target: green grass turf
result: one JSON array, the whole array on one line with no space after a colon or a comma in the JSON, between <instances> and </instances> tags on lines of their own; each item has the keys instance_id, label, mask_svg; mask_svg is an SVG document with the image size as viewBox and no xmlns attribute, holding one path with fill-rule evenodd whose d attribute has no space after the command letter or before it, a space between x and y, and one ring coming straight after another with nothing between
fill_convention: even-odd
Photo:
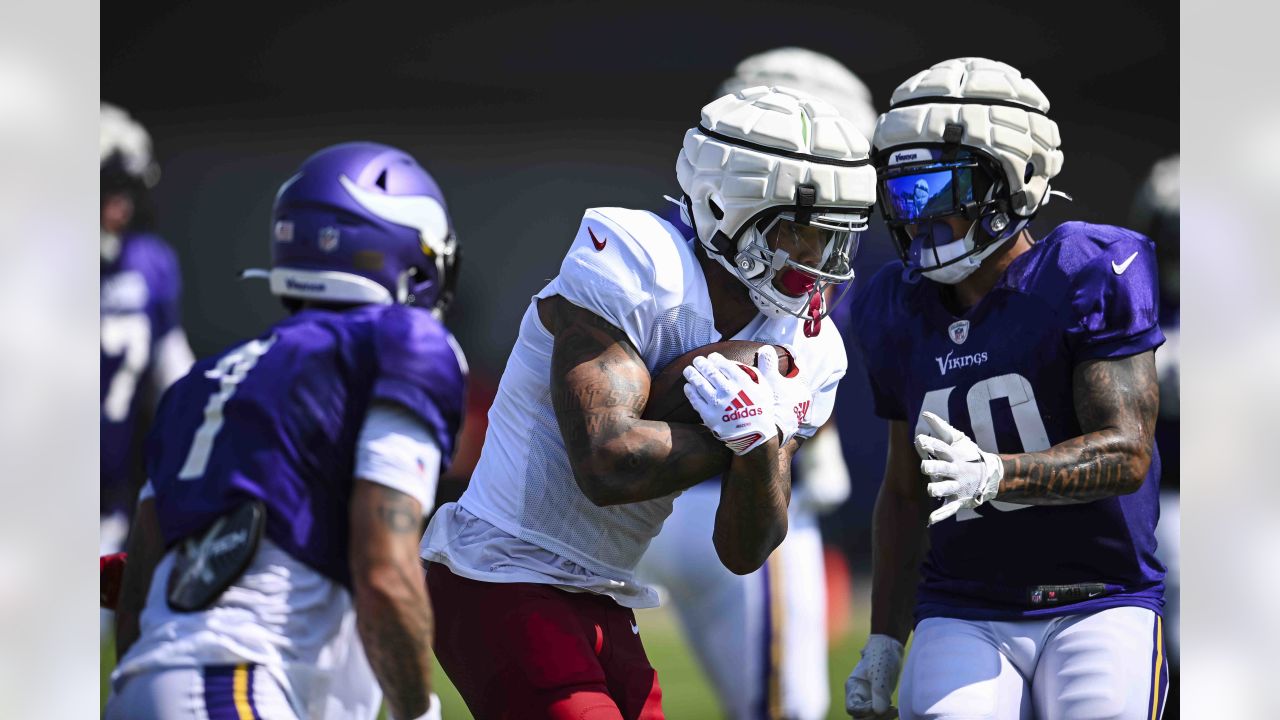
<instances>
[{"instance_id":1,"label":"green grass turf","mask_svg":"<svg viewBox=\"0 0 1280 720\"><path fill-rule=\"evenodd\" d=\"M709 683L681 634L673 612L665 608L638 611L637 616L647 654L658 672L663 694L664 715L673 720L702 720L722 717ZM843 683L857 660L857 654L866 638L867 618L865 613L858 612L851 623L853 630L837 640L830 649L828 688L831 696L831 706L827 717L833 720L848 719L843 709ZM445 720L462 720L472 717L457 692L437 664L434 674L436 690L440 697ZM104 709L109 689L108 680L114 661L114 647L109 643L103 647L101 655L101 696Z\"/></svg>"}]
</instances>

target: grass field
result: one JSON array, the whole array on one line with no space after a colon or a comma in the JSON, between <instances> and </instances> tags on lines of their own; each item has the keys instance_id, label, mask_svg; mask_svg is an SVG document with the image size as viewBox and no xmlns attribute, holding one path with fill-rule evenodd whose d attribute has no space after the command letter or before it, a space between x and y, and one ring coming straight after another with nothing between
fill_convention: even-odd
<instances>
[{"instance_id":1,"label":"grass field","mask_svg":"<svg viewBox=\"0 0 1280 720\"><path fill-rule=\"evenodd\" d=\"M676 720L702 720L722 717L709 684L680 633L674 614L665 608L637 611L637 621L642 629L644 643L651 662L657 670L663 693L663 706L666 717ZM843 684L857 657L866 635L867 619L864 612L856 612L850 625L853 630L834 641L830 650L828 687L831 694L831 705L828 718L837 719L849 717L843 712ZM472 717L443 672L437 667L434 675L437 693L441 696L444 720L464 720ZM108 679L114 656L114 648L104 647L101 658L101 695L104 708L108 691ZM866 608L865 602L855 602L855 608Z\"/></svg>"}]
</instances>

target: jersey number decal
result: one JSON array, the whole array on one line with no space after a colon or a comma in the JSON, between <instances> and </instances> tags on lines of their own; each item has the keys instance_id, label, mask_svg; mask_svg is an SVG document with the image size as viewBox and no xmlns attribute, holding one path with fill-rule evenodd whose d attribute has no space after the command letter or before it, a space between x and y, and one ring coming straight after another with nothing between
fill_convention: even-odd
<instances>
[{"instance_id":1,"label":"jersey number decal","mask_svg":"<svg viewBox=\"0 0 1280 720\"><path fill-rule=\"evenodd\" d=\"M204 421L195 433L191 447L178 476L178 480L191 480L204 476L214 441L223 424L223 408L249 372L277 340L274 335L265 340L253 340L235 349L219 360L215 367L203 373L206 378L220 381L220 388L211 395L204 409Z\"/></svg>"},{"instance_id":2,"label":"jersey number decal","mask_svg":"<svg viewBox=\"0 0 1280 720\"><path fill-rule=\"evenodd\" d=\"M973 385L966 394L966 403L975 442L984 450L998 452L1002 451L997 445L991 406L992 401L1007 399L1010 407L1022 447L1020 452L1036 452L1048 449L1050 445L1045 427L1038 408L1033 389L1027 379L1015 372L990 378ZM955 386L930 391L924 396L921 411L929 411L950 422L948 407L950 395L956 387ZM992 500L988 504L996 510L1005 511L1024 509L1029 505ZM981 517L974 509L964 508L955 515L958 522ZM920 417L915 428L916 434L928 434L928 425Z\"/></svg>"},{"instance_id":3,"label":"jersey number decal","mask_svg":"<svg viewBox=\"0 0 1280 720\"><path fill-rule=\"evenodd\" d=\"M109 422L122 422L128 415L140 376L146 368L149 357L151 336L149 319L145 313L126 313L122 314L106 314L101 317L101 347L103 354L111 357L122 356L121 364L110 380L106 397L103 402L102 413Z\"/></svg>"}]
</instances>

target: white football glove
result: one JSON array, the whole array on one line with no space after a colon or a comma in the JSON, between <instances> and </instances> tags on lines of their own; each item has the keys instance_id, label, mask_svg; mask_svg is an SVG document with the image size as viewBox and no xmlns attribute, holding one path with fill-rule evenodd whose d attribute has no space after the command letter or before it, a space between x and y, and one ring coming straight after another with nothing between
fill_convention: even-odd
<instances>
[{"instance_id":1,"label":"white football glove","mask_svg":"<svg viewBox=\"0 0 1280 720\"><path fill-rule=\"evenodd\" d=\"M926 489L932 497L944 499L944 504L929 515L930 526L950 517L963 508L974 508L996 497L1004 473L1003 464L998 455L981 450L973 440L933 413L926 411L921 415L931 428L931 435L920 434L916 437L915 446L922 459L920 471L931 479Z\"/></svg>"},{"instance_id":2,"label":"white football glove","mask_svg":"<svg viewBox=\"0 0 1280 720\"><path fill-rule=\"evenodd\" d=\"M778 434L773 407L773 389L762 380L757 371L727 359L719 353L712 353L708 356L695 358L692 364L682 371L687 382L683 389L691 405L699 414L707 428L737 455L741 456L760 446Z\"/></svg>"},{"instance_id":3,"label":"white football glove","mask_svg":"<svg viewBox=\"0 0 1280 720\"><path fill-rule=\"evenodd\" d=\"M757 352L756 366L773 392L773 408L774 418L780 433L780 442L785 445L797 432L812 403L812 393L807 384L800 377L798 373L789 378L783 376L778 372L779 360L776 350L772 345L766 345Z\"/></svg>"},{"instance_id":4,"label":"white football glove","mask_svg":"<svg viewBox=\"0 0 1280 720\"><path fill-rule=\"evenodd\" d=\"M892 694L897 684L904 651L904 645L890 636L881 634L871 634L861 653L861 659L845 683L846 711L854 718L874 718L878 719L897 718L897 710L891 703Z\"/></svg>"}]
</instances>

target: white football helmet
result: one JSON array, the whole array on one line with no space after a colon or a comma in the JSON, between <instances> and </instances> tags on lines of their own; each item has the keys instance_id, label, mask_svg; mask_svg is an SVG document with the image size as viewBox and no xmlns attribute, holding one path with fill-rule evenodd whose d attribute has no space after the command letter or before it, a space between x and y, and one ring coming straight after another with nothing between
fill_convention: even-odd
<instances>
[{"instance_id":1,"label":"white football helmet","mask_svg":"<svg viewBox=\"0 0 1280 720\"><path fill-rule=\"evenodd\" d=\"M943 61L903 82L893 93L890 109L878 120L873 141L883 212L903 261L937 282L956 283L969 275L1001 244L1019 233L1056 191L1050 190L1050 182L1063 168L1061 141L1057 124L1048 118L1049 101L1033 82L1005 63L979 58L961 58ZM955 214L976 221L964 238L953 239L948 225L936 220ZM922 181L929 186L922 203L919 190ZM916 227L914 239L905 229L908 224Z\"/></svg>"},{"instance_id":2,"label":"white football helmet","mask_svg":"<svg viewBox=\"0 0 1280 720\"><path fill-rule=\"evenodd\" d=\"M122 109L114 105L102 102L100 114L100 166L105 170L111 165L128 176L139 180L147 187L153 187L159 179L159 168L153 157L151 137L145 128Z\"/></svg>"},{"instance_id":3,"label":"white football helmet","mask_svg":"<svg viewBox=\"0 0 1280 720\"><path fill-rule=\"evenodd\" d=\"M687 131L677 162L677 178L684 195L684 213L706 252L749 287L750 297L762 313L773 316L792 315L806 320L805 333L815 335L829 310L822 295L827 286L850 281L857 234L864 229L875 198L875 171L869 160L869 144L862 134L829 103L800 91L782 87L752 87L719 98L703 108L700 125ZM792 257L805 242L820 261L815 265L804 265ZM787 291L774 286L775 276ZM772 233L776 247L769 246Z\"/></svg>"},{"instance_id":4,"label":"white football helmet","mask_svg":"<svg viewBox=\"0 0 1280 720\"><path fill-rule=\"evenodd\" d=\"M716 93L717 97L755 86L782 86L797 89L820 98L831 104L865 136L870 137L874 131L878 113L873 106L869 89L851 70L830 56L800 47L780 47L748 57L738 63L732 76L724 81Z\"/></svg>"}]
</instances>

